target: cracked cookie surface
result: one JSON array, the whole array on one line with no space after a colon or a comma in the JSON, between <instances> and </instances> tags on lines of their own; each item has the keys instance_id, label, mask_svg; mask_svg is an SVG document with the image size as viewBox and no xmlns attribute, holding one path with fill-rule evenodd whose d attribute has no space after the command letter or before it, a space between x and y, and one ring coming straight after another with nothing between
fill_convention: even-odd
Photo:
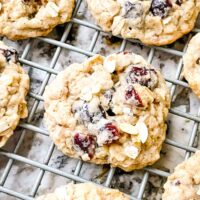
<instances>
[{"instance_id":1,"label":"cracked cookie surface","mask_svg":"<svg viewBox=\"0 0 200 200\"><path fill-rule=\"evenodd\" d=\"M104 57L97 55L89 59L82 64L72 64L59 74L51 84L46 87L44 95L45 105L45 122L51 137L59 149L65 154L71 157L77 158L97 164L110 164L115 167L119 167L127 171L142 168L153 163L159 159L160 150L166 134L166 120L170 103L170 96L165 82L160 72L151 66L140 56L132 53L124 52Z\"/></svg>"},{"instance_id":2,"label":"cracked cookie surface","mask_svg":"<svg viewBox=\"0 0 200 200\"><path fill-rule=\"evenodd\" d=\"M13 133L14 130L18 124L20 119L27 117L28 112L27 111L27 105L25 97L29 88L29 78L20 65L18 61L18 57L17 53L14 49L3 44L3 42L0 42L0 117L0 148L4 145Z\"/></svg>"},{"instance_id":3,"label":"cracked cookie surface","mask_svg":"<svg viewBox=\"0 0 200 200\"><path fill-rule=\"evenodd\" d=\"M188 81L189 85L195 94L200 98L200 32L193 37L189 43L187 50L183 58L184 67L183 74L186 80Z\"/></svg>"},{"instance_id":4,"label":"cracked cookie surface","mask_svg":"<svg viewBox=\"0 0 200 200\"><path fill-rule=\"evenodd\" d=\"M128 38L137 39L141 40L144 44L151 45L164 45L169 44L186 34L192 30L195 24L200 8L200 4L199 0L106 0L108 1L100 0L87 0L88 6L95 20L100 27L105 31L111 31L113 35L120 35L124 38Z\"/></svg>"},{"instance_id":5,"label":"cracked cookie surface","mask_svg":"<svg viewBox=\"0 0 200 200\"><path fill-rule=\"evenodd\" d=\"M163 195L163 200L200 200L200 151L198 151L192 156L187 160L180 164L176 167L174 173L168 177L168 179L165 185L164 186L165 191Z\"/></svg>"},{"instance_id":6,"label":"cracked cookie surface","mask_svg":"<svg viewBox=\"0 0 200 200\"><path fill-rule=\"evenodd\" d=\"M105 188L96 186L96 185L90 183L74 184L71 183L67 185L57 188L54 192L37 198L36 200L91 200L95 199L102 200L113 200L111 199L118 200L128 200L131 198L126 197L125 194L124 194L118 190L114 189Z\"/></svg>"},{"instance_id":7,"label":"cracked cookie surface","mask_svg":"<svg viewBox=\"0 0 200 200\"><path fill-rule=\"evenodd\" d=\"M4 0L0 0L0 35L5 36L13 40L30 38L31 37L44 36L48 34L56 25L64 23L69 21L71 17L75 1L73 0L14 0L10 1Z\"/></svg>"}]
</instances>

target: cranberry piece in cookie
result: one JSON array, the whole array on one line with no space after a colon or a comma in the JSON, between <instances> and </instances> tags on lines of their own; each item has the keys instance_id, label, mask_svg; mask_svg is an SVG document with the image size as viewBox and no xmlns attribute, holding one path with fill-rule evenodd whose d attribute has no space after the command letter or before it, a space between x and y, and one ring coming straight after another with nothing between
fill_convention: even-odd
<instances>
[{"instance_id":1,"label":"cranberry piece in cookie","mask_svg":"<svg viewBox=\"0 0 200 200\"><path fill-rule=\"evenodd\" d=\"M114 139L115 140L119 139L119 132L116 126L111 123L107 123L105 126L105 130L110 133L107 141L105 142L108 144L112 143Z\"/></svg>"},{"instance_id":2,"label":"cranberry piece in cookie","mask_svg":"<svg viewBox=\"0 0 200 200\"><path fill-rule=\"evenodd\" d=\"M101 128L99 133L97 137L97 142L99 146L101 146L105 144L110 144L119 139L119 135L120 136L118 128L113 124L112 123L108 123L104 125L105 126Z\"/></svg>"},{"instance_id":3,"label":"cranberry piece in cookie","mask_svg":"<svg viewBox=\"0 0 200 200\"><path fill-rule=\"evenodd\" d=\"M143 107L143 104L141 99L139 95L136 91L133 86L129 86L125 92L125 99L126 99L128 103L132 104L138 107Z\"/></svg>"},{"instance_id":4,"label":"cranberry piece in cookie","mask_svg":"<svg viewBox=\"0 0 200 200\"><path fill-rule=\"evenodd\" d=\"M73 143L74 143L76 150L77 148L85 153L87 153L90 158L92 158L95 152L95 146L96 140L94 136L90 135L85 135L81 133L77 133L75 134L73 139L74 139Z\"/></svg>"},{"instance_id":5,"label":"cranberry piece in cookie","mask_svg":"<svg viewBox=\"0 0 200 200\"><path fill-rule=\"evenodd\" d=\"M169 10L172 6L172 4L171 0L152 0L152 1L151 5L150 10L154 16L160 16L162 18L166 17Z\"/></svg>"},{"instance_id":6,"label":"cranberry piece in cookie","mask_svg":"<svg viewBox=\"0 0 200 200\"><path fill-rule=\"evenodd\" d=\"M153 69L148 69L144 67L133 66L130 71L127 78L127 82L130 83L137 83L147 87L150 89L154 89L157 85L158 81L158 78L155 70Z\"/></svg>"}]
</instances>

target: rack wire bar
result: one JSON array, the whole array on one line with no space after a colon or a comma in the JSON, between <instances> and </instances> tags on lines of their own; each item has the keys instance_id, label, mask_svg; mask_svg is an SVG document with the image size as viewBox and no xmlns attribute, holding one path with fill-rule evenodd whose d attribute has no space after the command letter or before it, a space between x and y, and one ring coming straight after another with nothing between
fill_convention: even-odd
<instances>
[{"instance_id":1,"label":"rack wire bar","mask_svg":"<svg viewBox=\"0 0 200 200\"><path fill-rule=\"evenodd\" d=\"M28 130L30 130L32 134L40 134L45 136L49 135L47 131L33 124L32 122L40 102L44 102L42 97L44 90L50 79L51 75L57 75L58 71L54 69L61 53L62 49L78 53L87 57L95 55L94 50L98 40L100 33L104 32L101 28L91 23L76 17L83 0L77 0L76 5L71 22L70 22L65 25L65 29L60 40L58 40L46 37L37 37L38 40L56 47L56 49L51 61L50 66L44 66L34 61L28 60L28 54L31 49L34 39L29 40L25 47L21 57L18 59L21 63L28 66L45 72L45 77L38 93L29 92L28 94L34 101L29 113L29 115L26 121L20 123L18 126L23 129L15 148L13 152L8 152L4 150L0 149L0 155L8 158L9 159L0 178L0 192L5 193L18 199L27 200L33 200L36 195L44 176L45 172L49 172L76 182L86 182L90 181L80 177L80 173L84 162L80 160L78 161L73 174L65 172L49 166L49 162L52 156L55 147L52 142L43 161L44 162L38 162L22 156L18 154L19 149ZM34 167L40 169L29 195L26 195L5 187L5 183L15 161L17 161ZM181 75L183 62L182 57L186 51L188 42L192 35L190 34L182 52L180 51L166 47L159 47L153 46L149 47L148 62L151 63L155 55L155 51L159 51L180 57L179 64L178 62L175 78L171 78L165 77L165 81L171 83L170 92L173 100L177 86L187 88L189 87L187 83L181 80ZM187 145L185 145L167 138L164 143L176 148L184 150L186 152L185 159L189 158L190 154L195 152L198 150L193 145L197 134L200 121L200 107L197 115L184 112L174 108L170 108L170 113L177 116L190 120L194 122ZM83 49L66 43L66 41L74 24L92 29L95 31L88 49ZM163 177L168 177L169 173L153 167L146 167L144 169L144 173L138 193L135 197L134 194L128 195L132 200L142 200L151 173ZM101 186L110 188L116 169L111 167L104 182ZM118 36L122 41L119 51L120 52L126 49L127 42L137 43L144 46L140 41L128 39L126 40ZM194 28L192 32L195 33L200 32L200 28ZM106 34L110 35L112 34L108 33Z\"/></svg>"}]
</instances>

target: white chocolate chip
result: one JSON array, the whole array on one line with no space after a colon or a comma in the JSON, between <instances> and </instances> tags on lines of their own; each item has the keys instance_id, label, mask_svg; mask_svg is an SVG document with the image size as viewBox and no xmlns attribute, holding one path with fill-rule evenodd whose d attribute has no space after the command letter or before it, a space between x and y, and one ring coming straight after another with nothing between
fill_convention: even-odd
<instances>
[{"instance_id":1,"label":"white chocolate chip","mask_svg":"<svg viewBox=\"0 0 200 200\"><path fill-rule=\"evenodd\" d=\"M86 94L85 94L81 96L81 99L86 101L90 101L92 98L92 94L90 93Z\"/></svg>"},{"instance_id":2,"label":"white chocolate chip","mask_svg":"<svg viewBox=\"0 0 200 200\"><path fill-rule=\"evenodd\" d=\"M2 8L2 4L0 2L0 11Z\"/></svg>"},{"instance_id":3,"label":"white chocolate chip","mask_svg":"<svg viewBox=\"0 0 200 200\"><path fill-rule=\"evenodd\" d=\"M0 79L1 83L2 81L1 86L2 84L7 85L11 85L13 81L13 78L9 76L2 76Z\"/></svg>"},{"instance_id":4,"label":"white chocolate chip","mask_svg":"<svg viewBox=\"0 0 200 200\"><path fill-rule=\"evenodd\" d=\"M124 0L117 0L118 4L119 2L123 7L124 5Z\"/></svg>"},{"instance_id":5,"label":"white chocolate chip","mask_svg":"<svg viewBox=\"0 0 200 200\"><path fill-rule=\"evenodd\" d=\"M200 196L200 186L196 194Z\"/></svg>"},{"instance_id":6,"label":"white chocolate chip","mask_svg":"<svg viewBox=\"0 0 200 200\"><path fill-rule=\"evenodd\" d=\"M123 113L126 114L130 114L131 113L131 109L127 107L124 107L123 109Z\"/></svg>"},{"instance_id":7,"label":"white chocolate chip","mask_svg":"<svg viewBox=\"0 0 200 200\"><path fill-rule=\"evenodd\" d=\"M82 100L89 101L92 99L92 92L90 88L87 87L83 89L81 93L81 97L80 97Z\"/></svg>"},{"instance_id":8,"label":"white chocolate chip","mask_svg":"<svg viewBox=\"0 0 200 200\"><path fill-rule=\"evenodd\" d=\"M58 200L69 200L69 198L67 194L67 190L66 186L64 186L57 188L55 191L55 193L58 198Z\"/></svg>"},{"instance_id":9,"label":"white chocolate chip","mask_svg":"<svg viewBox=\"0 0 200 200\"><path fill-rule=\"evenodd\" d=\"M90 156L89 158L88 154L84 154L81 156L82 160L87 161L91 160L90 159Z\"/></svg>"},{"instance_id":10,"label":"white chocolate chip","mask_svg":"<svg viewBox=\"0 0 200 200\"><path fill-rule=\"evenodd\" d=\"M163 20L163 24L168 24L171 20L173 18L170 17L168 17Z\"/></svg>"},{"instance_id":11,"label":"white chocolate chip","mask_svg":"<svg viewBox=\"0 0 200 200\"><path fill-rule=\"evenodd\" d=\"M3 121L0 123L0 132L6 131L6 130L10 128L11 125L8 124L10 123Z\"/></svg>"},{"instance_id":12,"label":"white chocolate chip","mask_svg":"<svg viewBox=\"0 0 200 200\"><path fill-rule=\"evenodd\" d=\"M134 146L129 146L125 147L124 151L125 155L126 155L131 158L134 159L139 155L139 153L138 148L137 148Z\"/></svg>"},{"instance_id":13,"label":"white chocolate chip","mask_svg":"<svg viewBox=\"0 0 200 200\"><path fill-rule=\"evenodd\" d=\"M112 57L107 57L104 62L104 67L109 73L113 73L115 71L116 67L116 60Z\"/></svg>"},{"instance_id":14,"label":"white chocolate chip","mask_svg":"<svg viewBox=\"0 0 200 200\"><path fill-rule=\"evenodd\" d=\"M113 36L114 35L119 35L121 31L125 24L125 19L120 16L116 16L113 22L112 26L111 30L112 29Z\"/></svg>"},{"instance_id":15,"label":"white chocolate chip","mask_svg":"<svg viewBox=\"0 0 200 200\"><path fill-rule=\"evenodd\" d=\"M148 137L148 130L146 124L143 122L138 122L136 125L136 127L138 131L140 139L142 143L145 143Z\"/></svg>"},{"instance_id":16,"label":"white chocolate chip","mask_svg":"<svg viewBox=\"0 0 200 200\"><path fill-rule=\"evenodd\" d=\"M59 8L54 2L49 2L47 5L47 10L49 14L53 17L57 17L58 16Z\"/></svg>"},{"instance_id":17,"label":"white chocolate chip","mask_svg":"<svg viewBox=\"0 0 200 200\"><path fill-rule=\"evenodd\" d=\"M96 84L92 85L92 89L91 87L92 91L92 94L96 94L99 93L100 89L101 91L101 85L99 84Z\"/></svg>"},{"instance_id":18,"label":"white chocolate chip","mask_svg":"<svg viewBox=\"0 0 200 200\"><path fill-rule=\"evenodd\" d=\"M126 123L121 123L119 126L120 130L126 133L136 135L138 134L138 131L136 127L130 124Z\"/></svg>"}]
</instances>

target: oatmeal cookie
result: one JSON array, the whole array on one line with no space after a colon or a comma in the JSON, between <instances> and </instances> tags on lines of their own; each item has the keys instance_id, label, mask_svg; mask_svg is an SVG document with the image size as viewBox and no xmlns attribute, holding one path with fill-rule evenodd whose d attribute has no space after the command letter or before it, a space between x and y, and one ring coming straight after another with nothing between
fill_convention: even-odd
<instances>
[{"instance_id":1,"label":"oatmeal cookie","mask_svg":"<svg viewBox=\"0 0 200 200\"><path fill-rule=\"evenodd\" d=\"M73 0L11 0L13 1L2 0L0 3L0 35L5 36L13 40L30 38L31 37L44 36L48 34L56 25L64 23L69 21L71 17L75 1Z\"/></svg>"},{"instance_id":2,"label":"oatmeal cookie","mask_svg":"<svg viewBox=\"0 0 200 200\"><path fill-rule=\"evenodd\" d=\"M87 0L88 6L98 25L100 25L104 31L111 31L113 35L120 35L124 38L128 38L139 39L144 43L148 45L164 45L169 44L186 34L192 30L195 24L200 8L200 0L106 0L108 1L100 0Z\"/></svg>"},{"instance_id":3,"label":"oatmeal cookie","mask_svg":"<svg viewBox=\"0 0 200 200\"><path fill-rule=\"evenodd\" d=\"M188 46L188 48L183 58L184 66L183 74L186 80L188 81L189 85L195 94L200 98L200 33L198 33L192 38Z\"/></svg>"},{"instance_id":4,"label":"oatmeal cookie","mask_svg":"<svg viewBox=\"0 0 200 200\"><path fill-rule=\"evenodd\" d=\"M3 42L0 42L0 117L0 148L4 145L13 133L14 130L18 124L20 119L27 117L27 105L25 97L29 88L29 78L20 65L18 58L17 53L14 49L3 44Z\"/></svg>"},{"instance_id":5,"label":"oatmeal cookie","mask_svg":"<svg viewBox=\"0 0 200 200\"><path fill-rule=\"evenodd\" d=\"M173 174L169 176L167 181L165 185L164 186L165 191L163 195L163 200L200 200L200 151L198 151L186 161L185 161L177 166Z\"/></svg>"},{"instance_id":6,"label":"oatmeal cookie","mask_svg":"<svg viewBox=\"0 0 200 200\"><path fill-rule=\"evenodd\" d=\"M35 200L94 200L92 199L99 200L113 200L111 199L118 200L129 200L129 198L127 197L121 192L119 190L100 187L99 187L94 184L89 183L75 184L70 183L68 185L57 188L54 192L40 197Z\"/></svg>"},{"instance_id":7,"label":"oatmeal cookie","mask_svg":"<svg viewBox=\"0 0 200 200\"><path fill-rule=\"evenodd\" d=\"M165 138L166 128L166 120L170 103L170 96L165 82L160 72L155 69L146 62L141 56L132 53L122 52L124 53L113 54L105 58L99 55L94 56L82 64L72 64L59 74L56 78L46 89L44 94L45 106L45 121L51 137L59 149L65 154L71 157L80 158L83 160L98 164L110 164L114 167L119 167L127 171L142 168L153 163L159 159L159 155L162 144Z\"/></svg>"}]
</instances>

